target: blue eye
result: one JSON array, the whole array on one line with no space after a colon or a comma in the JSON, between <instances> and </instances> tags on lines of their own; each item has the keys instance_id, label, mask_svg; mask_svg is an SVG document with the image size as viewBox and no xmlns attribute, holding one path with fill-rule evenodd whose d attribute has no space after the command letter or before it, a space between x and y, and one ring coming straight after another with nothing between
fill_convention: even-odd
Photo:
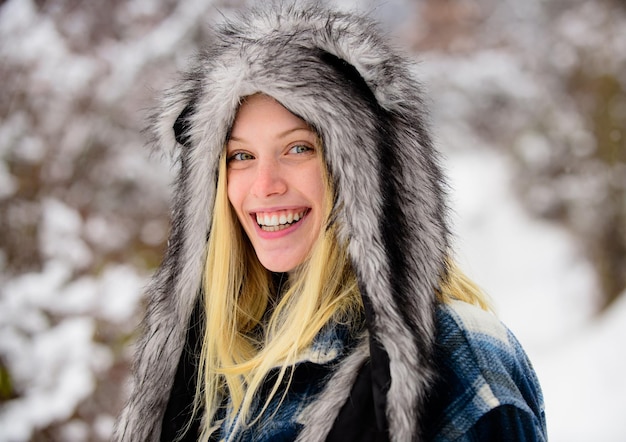
<instances>
[{"instance_id":1,"label":"blue eye","mask_svg":"<svg viewBox=\"0 0 626 442\"><path fill-rule=\"evenodd\" d=\"M250 153L244 152L236 152L228 158L228 162L235 161L242 161L251 160L254 158Z\"/></svg>"},{"instance_id":2,"label":"blue eye","mask_svg":"<svg viewBox=\"0 0 626 442\"><path fill-rule=\"evenodd\" d=\"M308 152L312 152L313 150L312 148L306 145L298 145L294 146L289 150L293 153L300 154Z\"/></svg>"}]
</instances>

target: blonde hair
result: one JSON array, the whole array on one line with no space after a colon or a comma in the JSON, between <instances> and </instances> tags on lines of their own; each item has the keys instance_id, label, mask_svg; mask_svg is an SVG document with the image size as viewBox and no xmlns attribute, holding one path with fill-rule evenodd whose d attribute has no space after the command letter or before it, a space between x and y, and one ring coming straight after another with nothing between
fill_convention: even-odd
<instances>
[{"instance_id":1,"label":"blonde hair","mask_svg":"<svg viewBox=\"0 0 626 442\"><path fill-rule=\"evenodd\" d=\"M307 260L290 275L286 289L280 293L274 293L271 273L262 266L240 225L227 197L226 156L222 155L219 166L217 189L207 253L203 285L204 329L198 373L198 380L192 421L204 407L205 419L200 440L207 440L221 422L212 422L224 399L228 397L231 415L237 417L236 427L249 425L261 416L285 379L290 383L291 369L297 361L299 354L311 344L318 333L329 321L349 322L360 316L363 306L355 275L348 258L346 245L338 243L335 224L330 222L333 190L328 173L323 166L326 189L326 223ZM456 299L474 303L488 310L488 304L482 292L452 264L448 273L441 283L441 290L437 292L438 301L445 302ZM257 416L250 416L253 399L272 368L279 368L278 375L262 408Z\"/></svg>"},{"instance_id":2,"label":"blonde hair","mask_svg":"<svg viewBox=\"0 0 626 442\"><path fill-rule=\"evenodd\" d=\"M458 267L456 263L450 259L447 260L448 274L441 279L439 288L436 292L437 300L441 303L448 304L452 301L456 300L475 305L484 310L493 312L493 308L490 300L486 293Z\"/></svg>"},{"instance_id":3,"label":"blonde hair","mask_svg":"<svg viewBox=\"0 0 626 442\"><path fill-rule=\"evenodd\" d=\"M220 161L217 187L203 283L205 322L194 416L203 405L208 423L212 421L224 397L228 397L233 416L238 416L236 425L247 425L251 418L259 418L275 395L281 382L295 364L300 353L309 346L322 327L332 320L342 322L359 315L362 303L354 274L349 263L345 246L338 246L335 226L327 221L307 260L290 274L286 289L280 293L272 293L272 275L259 262L228 201L226 178L226 161L224 157ZM258 416L250 416L253 398L271 369L278 367L279 372L267 400ZM330 219L332 192L327 173L323 173L326 186L326 220ZM215 429L206 425L202 430L201 440L206 440Z\"/></svg>"}]
</instances>

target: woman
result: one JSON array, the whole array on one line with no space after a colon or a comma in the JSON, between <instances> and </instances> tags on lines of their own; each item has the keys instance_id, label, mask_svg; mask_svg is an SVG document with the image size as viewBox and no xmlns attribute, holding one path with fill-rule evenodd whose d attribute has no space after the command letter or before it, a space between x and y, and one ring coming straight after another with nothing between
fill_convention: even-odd
<instances>
[{"instance_id":1,"label":"woman","mask_svg":"<svg viewBox=\"0 0 626 442\"><path fill-rule=\"evenodd\" d=\"M544 440L546 436L541 392L535 374L517 340L486 309L484 297L452 264L442 176L428 131L420 86L411 74L411 63L390 47L369 19L312 6L277 5L252 11L222 25L194 67L167 96L152 125L156 145L175 148L179 164L171 237L166 256L150 287L144 337L139 343L132 395L116 427L116 440L300 440L305 441Z\"/></svg>"}]
</instances>

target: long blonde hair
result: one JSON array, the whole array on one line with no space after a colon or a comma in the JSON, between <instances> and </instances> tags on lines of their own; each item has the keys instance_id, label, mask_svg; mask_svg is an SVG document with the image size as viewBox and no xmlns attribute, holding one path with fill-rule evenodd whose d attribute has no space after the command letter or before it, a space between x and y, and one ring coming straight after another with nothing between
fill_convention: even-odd
<instances>
[{"instance_id":1,"label":"long blonde hair","mask_svg":"<svg viewBox=\"0 0 626 442\"><path fill-rule=\"evenodd\" d=\"M201 407L205 408L207 422L211 422L224 397L228 397L233 417L238 416L238 425L244 425L257 416L250 416L252 400L271 369L278 367L279 373L261 414L276 392L282 380L289 375L289 368L295 365L299 354L310 345L317 334L330 320L346 321L360 311L362 304L355 277L348 260L345 246L337 246L336 227L327 221L307 260L290 275L285 290L281 293L273 293L272 275L260 264L228 201L226 177L226 161L223 157L220 161L217 187L203 283L205 324L196 397L195 412ZM325 173L326 193L326 220L330 219L332 192L327 173ZM205 425L200 440L206 440L215 429Z\"/></svg>"},{"instance_id":2,"label":"long blonde hair","mask_svg":"<svg viewBox=\"0 0 626 442\"><path fill-rule=\"evenodd\" d=\"M333 190L329 175L324 166L326 224L305 263L291 274L286 288L282 293L274 293L271 273L262 266L240 225L227 197L226 160L223 154L219 166L217 189L207 253L203 285L204 329L193 417L204 408L205 418L200 440L207 440L220 423L213 420L224 398L228 398L231 416L237 416L236 426L248 425L261 416L283 380L290 382L291 369L297 361L299 354L310 345L317 334L330 321L347 322L360 315L363 307L354 272L350 264L345 244L339 244L334 223L330 222ZM488 305L482 292L452 264L448 273L442 281L437 296L440 303L458 299L473 303L487 309ZM278 375L267 399L257 416L251 416L252 400L272 368L278 368Z\"/></svg>"}]
</instances>

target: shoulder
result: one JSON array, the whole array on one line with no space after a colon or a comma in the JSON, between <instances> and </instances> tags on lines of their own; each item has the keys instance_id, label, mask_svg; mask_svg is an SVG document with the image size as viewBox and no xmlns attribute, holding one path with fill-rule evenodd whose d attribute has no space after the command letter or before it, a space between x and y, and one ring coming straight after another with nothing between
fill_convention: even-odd
<instances>
[{"instance_id":1,"label":"shoulder","mask_svg":"<svg viewBox=\"0 0 626 442\"><path fill-rule=\"evenodd\" d=\"M449 303L439 305L437 311L437 317L440 334L446 336L449 334L460 334L465 335L473 341L473 337L481 337L504 343L508 342L508 330L500 320L493 314L468 303L461 301L453 301Z\"/></svg>"},{"instance_id":2,"label":"shoulder","mask_svg":"<svg viewBox=\"0 0 626 442\"><path fill-rule=\"evenodd\" d=\"M429 410L433 410L433 427L428 430L435 440L455 440L469 433L479 421L485 423L485 417L499 415L494 411L506 409L518 414L523 421L535 423L529 429L545 435L544 405L540 386L531 364L522 347L513 334L495 315L463 302L456 301L439 307L437 311L437 334L435 352L439 376L429 400Z\"/></svg>"}]
</instances>

